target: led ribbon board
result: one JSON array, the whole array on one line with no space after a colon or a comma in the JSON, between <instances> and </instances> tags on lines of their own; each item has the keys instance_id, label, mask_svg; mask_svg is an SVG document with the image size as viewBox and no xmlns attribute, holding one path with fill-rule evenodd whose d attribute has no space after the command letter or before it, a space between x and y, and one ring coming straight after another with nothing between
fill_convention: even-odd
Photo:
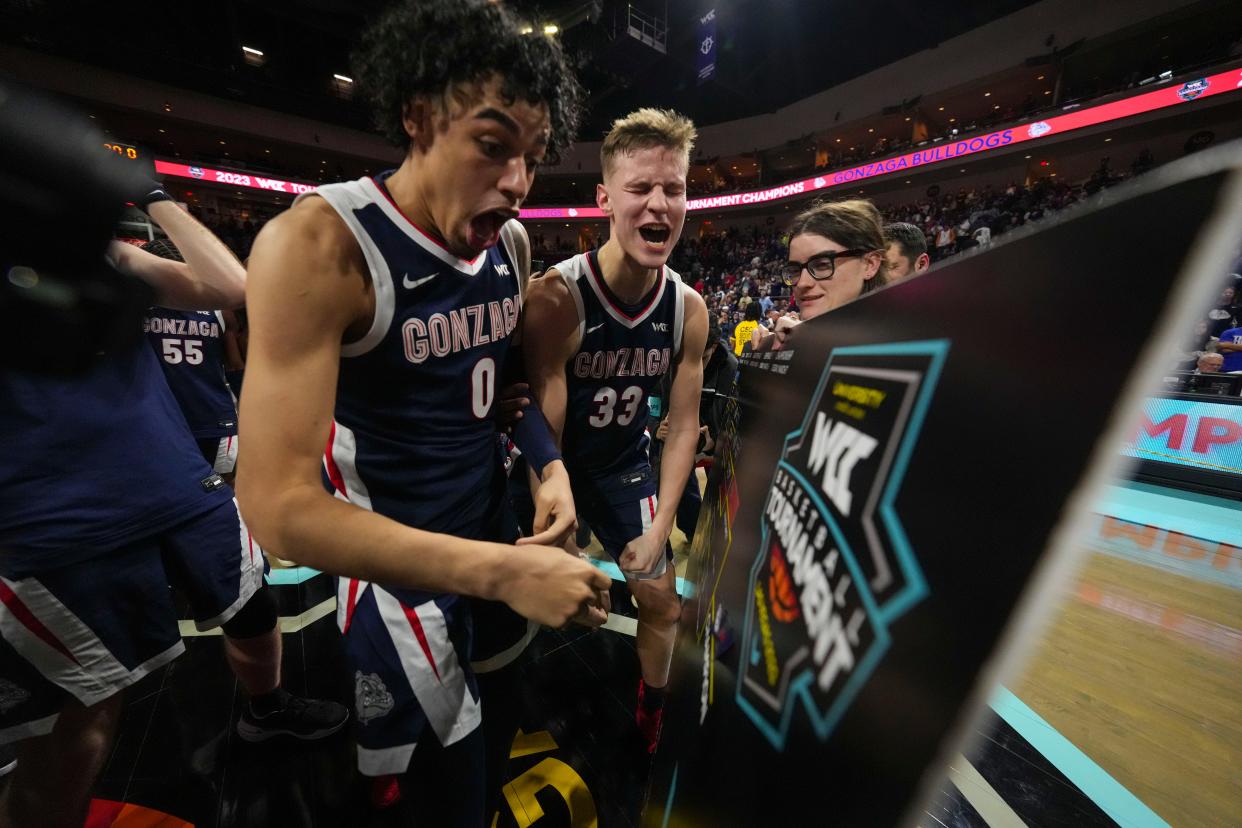
<instances>
[{"instance_id":1,"label":"led ribbon board","mask_svg":"<svg viewBox=\"0 0 1242 828\"><path fill-rule=\"evenodd\" d=\"M762 190L692 199L687 204L688 211L727 209L780 201L861 181L981 154L1017 144L1031 142L1085 128L1236 91L1242 86L1242 69L1235 68L1214 75L1168 86L1038 121L956 141L940 142L907 154L883 159ZM155 173L262 191L298 194L315 190L316 184L280 180L245 172L219 170L208 167L156 160ZM605 218L603 211L593 206L571 207L531 207L520 210L520 218L530 220L595 219Z\"/></svg>"}]
</instances>

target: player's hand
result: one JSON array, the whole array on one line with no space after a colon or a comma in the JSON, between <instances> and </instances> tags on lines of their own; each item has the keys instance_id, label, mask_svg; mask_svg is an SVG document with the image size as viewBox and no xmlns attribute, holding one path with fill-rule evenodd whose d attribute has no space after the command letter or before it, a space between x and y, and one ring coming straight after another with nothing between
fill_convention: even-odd
<instances>
[{"instance_id":1,"label":"player's hand","mask_svg":"<svg viewBox=\"0 0 1242 828\"><path fill-rule=\"evenodd\" d=\"M596 591L594 597L584 605L581 611L570 620L574 623L584 626L595 628L602 626L607 621L611 606L610 601L610 593L608 589Z\"/></svg>"},{"instance_id":2,"label":"player's hand","mask_svg":"<svg viewBox=\"0 0 1242 828\"><path fill-rule=\"evenodd\" d=\"M705 456L709 456L713 453L715 444L707 425L702 425L699 430L703 443L703 448L697 453Z\"/></svg>"},{"instance_id":3,"label":"player's hand","mask_svg":"<svg viewBox=\"0 0 1242 828\"><path fill-rule=\"evenodd\" d=\"M533 527L535 534L528 538L522 538L517 541L518 545L535 544L562 546L570 534L576 530L576 513L568 474L562 461L556 459L544 468L539 486L532 491L535 508Z\"/></svg>"},{"instance_id":4,"label":"player's hand","mask_svg":"<svg viewBox=\"0 0 1242 828\"><path fill-rule=\"evenodd\" d=\"M662 419L656 431L656 439L662 441L666 440L669 432L669 421L667 417Z\"/></svg>"},{"instance_id":5,"label":"player's hand","mask_svg":"<svg viewBox=\"0 0 1242 828\"><path fill-rule=\"evenodd\" d=\"M518 382L507 386L501 390L495 415L498 428L505 433L511 433L513 427L523 416L522 410L530 405L530 399L529 384Z\"/></svg>"},{"instance_id":6,"label":"player's hand","mask_svg":"<svg viewBox=\"0 0 1242 828\"><path fill-rule=\"evenodd\" d=\"M659 563L660 557L664 555L667 538L654 530L650 530L626 544L619 558L619 565L623 572L640 576L645 575L653 571Z\"/></svg>"},{"instance_id":7,"label":"player's hand","mask_svg":"<svg viewBox=\"0 0 1242 828\"><path fill-rule=\"evenodd\" d=\"M498 598L524 617L555 628L562 627L572 619L594 627L607 620L607 612L597 605L597 594L610 588L610 580L607 575L586 561L553 547L534 545L523 545L512 548L506 560L507 573L502 577Z\"/></svg>"}]
</instances>

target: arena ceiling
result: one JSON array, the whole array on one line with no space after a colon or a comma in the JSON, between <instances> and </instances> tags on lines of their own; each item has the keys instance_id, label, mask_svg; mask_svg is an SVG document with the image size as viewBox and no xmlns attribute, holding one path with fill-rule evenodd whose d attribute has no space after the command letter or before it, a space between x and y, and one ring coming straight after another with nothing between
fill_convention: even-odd
<instances>
[{"instance_id":1,"label":"arena ceiling","mask_svg":"<svg viewBox=\"0 0 1242 828\"><path fill-rule=\"evenodd\" d=\"M555 23L590 95L590 109L581 137L596 140L614 117L642 104L675 107L705 125L766 112L927 48L1034 2L1029 0L890 0L877 3L831 0L620 0L508 0L509 4L539 27ZM173 3L138 0L122 5L40 0L6 0L0 38L25 47L165 83L312 118L367 129L366 113L331 81L333 74L348 75L352 40L364 23L387 5L386 0L233 0ZM699 15L717 8L717 77L700 86L695 78ZM624 36L627 5L668 22L667 47L663 55ZM264 52L262 66L247 65L242 45Z\"/></svg>"}]
</instances>

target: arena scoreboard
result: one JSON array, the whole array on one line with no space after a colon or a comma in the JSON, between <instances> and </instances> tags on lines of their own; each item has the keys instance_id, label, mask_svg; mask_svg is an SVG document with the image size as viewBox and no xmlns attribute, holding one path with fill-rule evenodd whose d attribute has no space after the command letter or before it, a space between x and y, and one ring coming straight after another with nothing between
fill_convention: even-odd
<instances>
[{"instance_id":1,"label":"arena scoreboard","mask_svg":"<svg viewBox=\"0 0 1242 828\"><path fill-rule=\"evenodd\" d=\"M103 151L112 153L122 159L136 171L149 178L154 176L156 172L154 159L147 150L139 145L124 142L108 140L102 143Z\"/></svg>"},{"instance_id":2,"label":"arena scoreboard","mask_svg":"<svg viewBox=\"0 0 1242 828\"><path fill-rule=\"evenodd\" d=\"M139 160L142 154L136 146L128 144L113 142L104 142L103 147L107 150L112 151L120 157L135 161Z\"/></svg>"}]
</instances>

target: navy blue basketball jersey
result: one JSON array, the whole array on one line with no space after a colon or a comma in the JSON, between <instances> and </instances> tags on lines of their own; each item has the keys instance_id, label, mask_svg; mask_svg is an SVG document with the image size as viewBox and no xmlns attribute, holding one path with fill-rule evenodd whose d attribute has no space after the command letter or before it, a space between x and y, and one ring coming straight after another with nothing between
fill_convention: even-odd
<instances>
[{"instance_id":1,"label":"navy blue basketball jersey","mask_svg":"<svg viewBox=\"0 0 1242 828\"><path fill-rule=\"evenodd\" d=\"M521 284L510 237L517 225L505 226L501 243L468 261L457 258L405 217L386 192L383 176L321 187L313 192L333 206L355 237L367 261L375 297L375 313L369 329L359 340L342 346L334 419L324 460L325 483L339 497L414 527L470 538L485 537L503 501L504 482L493 414L498 385L522 305Z\"/></svg>"},{"instance_id":2,"label":"navy blue basketball jersey","mask_svg":"<svg viewBox=\"0 0 1242 828\"><path fill-rule=\"evenodd\" d=\"M633 305L622 302L607 286L600 271L596 251L578 255L555 266L573 298L578 311L580 346L566 366L568 397L562 444L567 468L597 477L624 471L643 459L641 449L648 413L648 395L656 390L680 351L684 318L684 286L678 274L665 266L650 292Z\"/></svg>"},{"instance_id":3,"label":"navy blue basketball jersey","mask_svg":"<svg viewBox=\"0 0 1242 828\"><path fill-rule=\"evenodd\" d=\"M236 402L226 381L224 369L225 355L223 342L224 324L223 315L216 311L181 311L157 306L149 309L143 323L143 329L160 363L168 384L184 415L193 436L197 438L218 438L237 435Z\"/></svg>"},{"instance_id":4,"label":"navy blue basketball jersey","mask_svg":"<svg viewBox=\"0 0 1242 828\"><path fill-rule=\"evenodd\" d=\"M151 350L140 343L127 351L99 355L95 367L85 375L68 378L0 371L0 492L0 574L18 577L95 557L199 515L232 497L232 492L205 462Z\"/></svg>"}]
</instances>

